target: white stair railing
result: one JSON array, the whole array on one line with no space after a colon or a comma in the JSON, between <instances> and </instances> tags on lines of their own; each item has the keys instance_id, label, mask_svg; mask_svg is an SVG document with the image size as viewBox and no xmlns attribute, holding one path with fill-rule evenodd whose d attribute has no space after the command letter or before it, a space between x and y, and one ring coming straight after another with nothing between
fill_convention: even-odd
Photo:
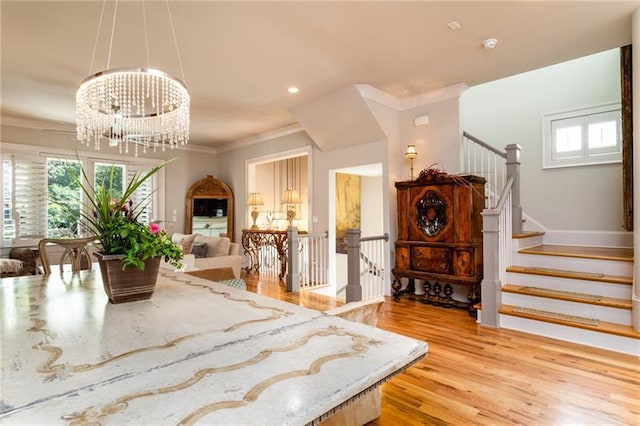
<instances>
[{"instance_id":1,"label":"white stair railing","mask_svg":"<svg viewBox=\"0 0 640 426\"><path fill-rule=\"evenodd\" d=\"M298 234L297 228L290 227L287 231L288 245L287 251L288 261L286 284L287 291L295 291L308 290L328 285L328 233L316 233Z\"/></svg>"},{"instance_id":2,"label":"white stair railing","mask_svg":"<svg viewBox=\"0 0 640 426\"><path fill-rule=\"evenodd\" d=\"M485 177L487 184L486 191L487 201L486 208L492 208L497 205L500 193L504 187L507 177L507 169L506 164L507 154L496 149L477 138L463 131L462 146L462 154L463 158L462 171L465 174L470 174Z\"/></svg>"},{"instance_id":3,"label":"white stair railing","mask_svg":"<svg viewBox=\"0 0 640 426\"><path fill-rule=\"evenodd\" d=\"M360 281L362 288L362 300L370 300L384 295L384 287L386 280L386 274L384 266L385 254L387 249L388 233L378 237L368 237L360 239Z\"/></svg>"},{"instance_id":4,"label":"white stair railing","mask_svg":"<svg viewBox=\"0 0 640 426\"><path fill-rule=\"evenodd\" d=\"M346 238L347 244L348 282L346 288L346 302L374 299L384 295L386 279L385 261L390 252L388 245L389 238L388 234L372 237L360 238L360 229L348 229ZM298 234L297 228L291 227L287 229L287 260L286 291L294 292L321 287L328 284L328 233L308 234Z\"/></svg>"},{"instance_id":5,"label":"white stair railing","mask_svg":"<svg viewBox=\"0 0 640 426\"><path fill-rule=\"evenodd\" d=\"M361 238L361 233L360 229L348 229L346 237L347 242L348 270L347 274L346 299L346 303L376 298L384 295L384 286L386 279L384 266L385 262L385 255L390 252L387 244L390 237L386 234L379 236Z\"/></svg>"},{"instance_id":6,"label":"white stair railing","mask_svg":"<svg viewBox=\"0 0 640 426\"><path fill-rule=\"evenodd\" d=\"M483 220L483 279L481 285L481 301L482 305L481 324L499 328L499 310L501 306L501 296L502 286L506 281L506 269L511 263L513 234L522 234L522 208L520 204L520 146L516 144L506 145L504 153L494 148L464 131L462 140L463 166L464 173L484 176L487 181L488 207L482 212Z\"/></svg>"},{"instance_id":7,"label":"white stair railing","mask_svg":"<svg viewBox=\"0 0 640 426\"><path fill-rule=\"evenodd\" d=\"M483 176L487 181L487 188L486 192L488 200L487 208L495 208L499 201L498 195L502 194L504 188L509 177L513 178L511 199L512 233L517 235L522 233L522 208L520 204L520 179L519 172L521 147L516 144L506 145L504 153L466 132L463 132L462 145L462 165L463 173Z\"/></svg>"}]
</instances>

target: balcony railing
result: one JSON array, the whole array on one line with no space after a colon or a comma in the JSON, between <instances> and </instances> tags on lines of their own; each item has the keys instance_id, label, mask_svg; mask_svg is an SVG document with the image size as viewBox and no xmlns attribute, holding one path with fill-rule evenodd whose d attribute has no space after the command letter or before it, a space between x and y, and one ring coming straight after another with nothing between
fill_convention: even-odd
<instances>
[{"instance_id":1,"label":"balcony railing","mask_svg":"<svg viewBox=\"0 0 640 426\"><path fill-rule=\"evenodd\" d=\"M302 234L298 234L297 228L291 227L287 231L287 239L288 243L287 252L287 270L286 281L287 291L293 291L308 290L321 287L328 285L328 248L327 239L328 233Z\"/></svg>"},{"instance_id":2,"label":"balcony railing","mask_svg":"<svg viewBox=\"0 0 640 426\"><path fill-rule=\"evenodd\" d=\"M346 287L346 302L372 299L384 295L384 286L387 281L385 266L386 258L389 254L388 235L361 238L359 229L347 229L348 283ZM287 291L298 291L317 288L328 285L328 254L327 233L315 234L298 234L297 228L289 227L287 233L287 266L286 285Z\"/></svg>"}]
</instances>

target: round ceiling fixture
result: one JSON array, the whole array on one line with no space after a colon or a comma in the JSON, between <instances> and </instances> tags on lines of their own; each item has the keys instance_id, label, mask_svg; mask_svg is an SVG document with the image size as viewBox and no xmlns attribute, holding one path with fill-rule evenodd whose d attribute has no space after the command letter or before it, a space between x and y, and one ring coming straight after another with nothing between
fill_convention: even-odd
<instances>
[{"instance_id":1,"label":"round ceiling fixture","mask_svg":"<svg viewBox=\"0 0 640 426\"><path fill-rule=\"evenodd\" d=\"M486 50L490 50L495 48L498 42L498 40L494 38L491 38L484 40L482 44L483 46Z\"/></svg>"}]
</instances>

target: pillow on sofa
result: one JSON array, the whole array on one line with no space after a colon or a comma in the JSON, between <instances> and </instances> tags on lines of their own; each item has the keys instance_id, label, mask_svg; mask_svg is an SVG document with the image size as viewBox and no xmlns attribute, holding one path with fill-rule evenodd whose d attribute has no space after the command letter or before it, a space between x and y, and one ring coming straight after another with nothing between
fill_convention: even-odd
<instances>
[{"instance_id":1,"label":"pillow on sofa","mask_svg":"<svg viewBox=\"0 0 640 426\"><path fill-rule=\"evenodd\" d=\"M193 234L173 233L171 237L172 244L173 243L177 245L181 245L181 241L186 237L188 238L192 236L195 240L195 234L194 234Z\"/></svg>"},{"instance_id":2,"label":"pillow on sofa","mask_svg":"<svg viewBox=\"0 0 640 426\"><path fill-rule=\"evenodd\" d=\"M206 257L208 249L206 242L194 242L192 246L191 253L192 254L197 258L202 258Z\"/></svg>"},{"instance_id":3,"label":"pillow on sofa","mask_svg":"<svg viewBox=\"0 0 640 426\"><path fill-rule=\"evenodd\" d=\"M180 245L182 249L183 254L191 254L195 239L195 234L190 234L192 235L185 235L180 241Z\"/></svg>"},{"instance_id":4,"label":"pillow on sofa","mask_svg":"<svg viewBox=\"0 0 640 426\"><path fill-rule=\"evenodd\" d=\"M196 243L206 243L207 247L207 257L228 256L231 243L229 237L207 237L201 234L197 234L195 239Z\"/></svg>"},{"instance_id":5,"label":"pillow on sofa","mask_svg":"<svg viewBox=\"0 0 640 426\"><path fill-rule=\"evenodd\" d=\"M216 245L215 253L214 256L225 256L229 255L230 245L231 243L229 238L225 237L221 237Z\"/></svg>"}]
</instances>

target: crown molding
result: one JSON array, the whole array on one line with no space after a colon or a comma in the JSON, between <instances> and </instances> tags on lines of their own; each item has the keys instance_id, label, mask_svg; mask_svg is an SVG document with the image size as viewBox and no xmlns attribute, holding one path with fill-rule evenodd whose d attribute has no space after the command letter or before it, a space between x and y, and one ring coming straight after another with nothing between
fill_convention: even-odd
<instances>
[{"instance_id":1,"label":"crown molding","mask_svg":"<svg viewBox=\"0 0 640 426\"><path fill-rule=\"evenodd\" d=\"M236 141L225 144L217 148L218 153L234 150L250 146L259 143L285 136L305 130L298 124L294 124L292 125L266 132L260 134Z\"/></svg>"},{"instance_id":2,"label":"crown molding","mask_svg":"<svg viewBox=\"0 0 640 426\"><path fill-rule=\"evenodd\" d=\"M75 133L76 131L75 124L59 121L40 119L33 119L24 117L8 116L3 115L0 119L0 123L5 126L11 126L43 131L48 130L53 131Z\"/></svg>"},{"instance_id":3,"label":"crown molding","mask_svg":"<svg viewBox=\"0 0 640 426\"><path fill-rule=\"evenodd\" d=\"M369 85L354 85L362 97L400 112L441 101L454 98L458 98L469 87L465 84L461 83L405 99L401 99L381 90Z\"/></svg>"},{"instance_id":4,"label":"crown molding","mask_svg":"<svg viewBox=\"0 0 640 426\"><path fill-rule=\"evenodd\" d=\"M73 136L73 140L77 141L75 124L73 124L62 122L39 120L9 116L1 116L1 124L4 126L18 127L33 130L40 131L44 133L49 132L65 133ZM195 144L187 143L186 145L182 145L175 149L186 151L197 152L211 154L216 154L218 151L214 148Z\"/></svg>"}]
</instances>

